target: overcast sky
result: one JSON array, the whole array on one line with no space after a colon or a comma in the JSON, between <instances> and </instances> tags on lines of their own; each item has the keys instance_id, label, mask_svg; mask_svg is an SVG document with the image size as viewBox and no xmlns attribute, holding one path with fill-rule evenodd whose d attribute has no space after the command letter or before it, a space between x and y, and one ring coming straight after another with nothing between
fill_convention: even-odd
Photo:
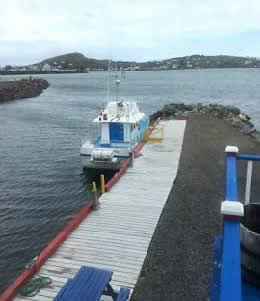
<instances>
[{"instance_id":1,"label":"overcast sky","mask_svg":"<svg viewBox=\"0 0 260 301\"><path fill-rule=\"evenodd\" d=\"M143 61L195 54L202 54L209 55L224 54L260 57L260 0L128 0L10 0L1 2L0 21L0 65L11 64L27 64L37 62L49 57L70 52L81 52L88 57L95 58L110 58L116 60L130 60Z\"/></svg>"}]
</instances>

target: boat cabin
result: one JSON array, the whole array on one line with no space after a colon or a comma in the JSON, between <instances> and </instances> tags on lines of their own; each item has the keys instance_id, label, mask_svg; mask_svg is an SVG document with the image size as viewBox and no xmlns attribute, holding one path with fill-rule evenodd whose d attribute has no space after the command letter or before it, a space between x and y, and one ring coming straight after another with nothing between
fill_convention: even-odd
<instances>
[{"instance_id":1,"label":"boat cabin","mask_svg":"<svg viewBox=\"0 0 260 301\"><path fill-rule=\"evenodd\" d=\"M94 143L96 147L133 147L140 142L143 138L144 133L148 125L148 119L145 114L140 112L138 108L136 103L126 102L120 101L118 102L109 102L105 109L98 117L94 119L94 123L98 126L99 135Z\"/></svg>"}]
</instances>

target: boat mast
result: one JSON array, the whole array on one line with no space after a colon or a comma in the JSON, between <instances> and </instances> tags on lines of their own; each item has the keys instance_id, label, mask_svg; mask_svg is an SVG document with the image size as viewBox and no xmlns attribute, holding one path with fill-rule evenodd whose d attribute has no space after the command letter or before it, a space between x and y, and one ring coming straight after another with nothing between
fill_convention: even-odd
<instances>
[{"instance_id":1,"label":"boat mast","mask_svg":"<svg viewBox=\"0 0 260 301\"><path fill-rule=\"evenodd\" d=\"M118 72L117 68L117 64L116 67L116 73L115 78L116 78L115 82L116 86L116 100L118 103L118 92L120 83L120 79L118 79L118 77L117 70Z\"/></svg>"},{"instance_id":2,"label":"boat mast","mask_svg":"<svg viewBox=\"0 0 260 301\"><path fill-rule=\"evenodd\" d=\"M106 100L107 104L109 102L110 92L110 80L111 64L111 60L108 60L108 70L107 85L107 102Z\"/></svg>"}]
</instances>

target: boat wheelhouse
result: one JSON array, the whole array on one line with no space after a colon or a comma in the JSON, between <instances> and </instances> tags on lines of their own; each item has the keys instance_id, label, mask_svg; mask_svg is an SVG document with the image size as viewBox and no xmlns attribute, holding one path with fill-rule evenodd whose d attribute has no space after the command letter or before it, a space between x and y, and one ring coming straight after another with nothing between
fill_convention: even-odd
<instances>
[{"instance_id":1,"label":"boat wheelhouse","mask_svg":"<svg viewBox=\"0 0 260 301\"><path fill-rule=\"evenodd\" d=\"M99 116L92 121L97 129L96 135L92 141L86 141L81 145L80 154L82 157L82 162L84 167L99 169L120 169L122 162L129 157L134 148L143 140L145 132L149 124L149 120L146 114L142 113L135 102L117 101L113 101L108 103L103 112L101 112Z\"/></svg>"}]
</instances>

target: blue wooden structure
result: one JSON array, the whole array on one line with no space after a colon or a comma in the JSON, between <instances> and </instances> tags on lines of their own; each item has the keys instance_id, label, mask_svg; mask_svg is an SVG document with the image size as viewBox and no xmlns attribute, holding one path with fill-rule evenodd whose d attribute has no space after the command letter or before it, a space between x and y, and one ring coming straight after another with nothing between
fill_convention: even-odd
<instances>
[{"instance_id":1,"label":"blue wooden structure","mask_svg":"<svg viewBox=\"0 0 260 301\"><path fill-rule=\"evenodd\" d=\"M224 230L223 237L217 235L214 248L215 248L213 259L213 272L211 285L210 298L211 301L228 301L232 300L239 301L253 301L260 300L260 288L257 288L248 283L244 282L241 275L240 240L240 222L237 220L228 220L224 220ZM234 152L228 152L226 160L226 200L236 202L238 201L237 172L237 160L243 160L260 161L260 156L258 155L238 154Z\"/></svg>"},{"instance_id":2,"label":"blue wooden structure","mask_svg":"<svg viewBox=\"0 0 260 301\"><path fill-rule=\"evenodd\" d=\"M110 284L112 277L113 272L105 270L92 267L88 267L82 266L73 279L69 279L59 292L53 301L99 301L102 295L110 296L114 301L123 301L127 300L129 296L130 289L121 287L119 292L115 291Z\"/></svg>"},{"instance_id":3,"label":"blue wooden structure","mask_svg":"<svg viewBox=\"0 0 260 301\"><path fill-rule=\"evenodd\" d=\"M240 246L240 222L236 221L226 220L224 223L223 253L222 258L222 264L220 294L220 301L234 300L238 301L242 301L241 286L241 281ZM237 180L236 159L236 153L227 153L226 166L226 200L237 202L238 200Z\"/></svg>"}]
</instances>

